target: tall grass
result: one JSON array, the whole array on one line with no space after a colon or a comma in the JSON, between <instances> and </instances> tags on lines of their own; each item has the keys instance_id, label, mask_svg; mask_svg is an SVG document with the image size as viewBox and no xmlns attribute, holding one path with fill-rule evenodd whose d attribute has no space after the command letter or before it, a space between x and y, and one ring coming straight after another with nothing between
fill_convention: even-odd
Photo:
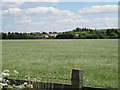
<instances>
[{"instance_id":1,"label":"tall grass","mask_svg":"<svg viewBox=\"0 0 120 90\"><path fill-rule=\"evenodd\" d=\"M2 47L3 51L2 53L3 69L9 69L10 71L17 70L22 75L28 74L29 75L36 76L34 75L41 76L53 76L58 77L71 78L71 73L73 68L82 69L83 69L84 73L84 83L85 85L89 84L98 86L113 87L117 87L118 79L118 40L107 39L101 40L103 39L92 39L94 40L88 39L90 40L84 39L80 39L82 40L4 40L2 41L3 45Z\"/></svg>"}]
</instances>

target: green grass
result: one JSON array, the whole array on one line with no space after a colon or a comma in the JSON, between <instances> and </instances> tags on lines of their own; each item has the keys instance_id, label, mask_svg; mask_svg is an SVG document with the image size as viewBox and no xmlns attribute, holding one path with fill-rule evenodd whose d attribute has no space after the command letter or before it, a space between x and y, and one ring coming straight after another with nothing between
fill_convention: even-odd
<instances>
[{"instance_id":1,"label":"green grass","mask_svg":"<svg viewBox=\"0 0 120 90\"><path fill-rule=\"evenodd\" d=\"M79 40L3 40L2 43L2 60L3 70L5 69L9 69L12 74L13 70L18 70L21 75L29 75L36 76L34 75L41 76L45 76L58 77L58 78L62 77L70 79L71 77L72 69L76 68L77 69L83 69L84 73L84 84L87 85L89 84L97 86L113 87L117 87L118 81L118 40L106 39L103 40L99 39L88 40L86 39L81 39ZM64 81L56 80L59 82L63 82ZM66 83L71 83L69 82L68 82Z\"/></svg>"}]
</instances>

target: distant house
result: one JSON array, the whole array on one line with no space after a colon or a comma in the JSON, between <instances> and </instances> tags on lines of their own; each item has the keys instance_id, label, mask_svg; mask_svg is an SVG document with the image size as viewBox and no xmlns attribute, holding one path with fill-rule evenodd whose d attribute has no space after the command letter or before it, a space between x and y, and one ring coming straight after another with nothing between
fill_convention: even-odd
<instances>
[{"instance_id":1,"label":"distant house","mask_svg":"<svg viewBox=\"0 0 120 90\"><path fill-rule=\"evenodd\" d=\"M45 39L49 39L49 36L47 35L44 36Z\"/></svg>"},{"instance_id":2,"label":"distant house","mask_svg":"<svg viewBox=\"0 0 120 90\"><path fill-rule=\"evenodd\" d=\"M75 34L75 38L79 38L79 34Z\"/></svg>"},{"instance_id":3,"label":"distant house","mask_svg":"<svg viewBox=\"0 0 120 90\"><path fill-rule=\"evenodd\" d=\"M37 39L50 39L51 37L55 37L56 39L57 34L50 34L48 35L40 36L36 36Z\"/></svg>"},{"instance_id":4,"label":"distant house","mask_svg":"<svg viewBox=\"0 0 120 90\"><path fill-rule=\"evenodd\" d=\"M58 35L56 34L49 34L49 37L53 37L52 36L56 37Z\"/></svg>"}]
</instances>

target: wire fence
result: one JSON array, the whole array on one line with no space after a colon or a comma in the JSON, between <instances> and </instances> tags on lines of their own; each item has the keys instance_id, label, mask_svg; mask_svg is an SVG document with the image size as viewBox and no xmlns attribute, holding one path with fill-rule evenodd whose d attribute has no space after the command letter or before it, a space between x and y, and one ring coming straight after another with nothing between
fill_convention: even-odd
<instances>
[{"instance_id":1,"label":"wire fence","mask_svg":"<svg viewBox=\"0 0 120 90\"><path fill-rule=\"evenodd\" d=\"M43 76L41 77L36 76L24 75L16 75L18 76L14 75L10 75L10 78L14 78L12 77L16 78L14 77L26 78L34 78L45 79L43 78L55 79L66 80L70 80L72 79L62 78L50 77Z\"/></svg>"},{"instance_id":2,"label":"wire fence","mask_svg":"<svg viewBox=\"0 0 120 90\"><path fill-rule=\"evenodd\" d=\"M44 76L40 76L34 75L36 76L26 75L10 75L9 78L12 79L20 79L29 81L42 82L56 83L62 83L67 84L71 84L71 79L69 78L65 78L61 77L63 78L57 77L52 77ZM100 85L94 85L89 83L83 82L83 86L88 87L95 87L100 88L98 87L103 88L115 88L117 87L113 87L111 86L107 87Z\"/></svg>"},{"instance_id":3,"label":"wire fence","mask_svg":"<svg viewBox=\"0 0 120 90\"><path fill-rule=\"evenodd\" d=\"M23 80L32 81L39 82L43 82L56 83L70 84L71 84L71 79L59 77L55 77L45 76L37 76L23 75L11 75L10 74L9 79L16 79L21 80L19 79Z\"/></svg>"}]
</instances>

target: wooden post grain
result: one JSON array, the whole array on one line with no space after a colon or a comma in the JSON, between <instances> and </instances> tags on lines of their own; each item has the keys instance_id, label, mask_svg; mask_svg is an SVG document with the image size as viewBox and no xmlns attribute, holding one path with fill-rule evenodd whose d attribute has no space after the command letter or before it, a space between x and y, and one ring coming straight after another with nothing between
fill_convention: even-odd
<instances>
[{"instance_id":1,"label":"wooden post grain","mask_svg":"<svg viewBox=\"0 0 120 90\"><path fill-rule=\"evenodd\" d=\"M82 90L83 84L83 70L73 69L72 72L72 80L71 78L72 84L72 88L74 88L76 90Z\"/></svg>"}]
</instances>

